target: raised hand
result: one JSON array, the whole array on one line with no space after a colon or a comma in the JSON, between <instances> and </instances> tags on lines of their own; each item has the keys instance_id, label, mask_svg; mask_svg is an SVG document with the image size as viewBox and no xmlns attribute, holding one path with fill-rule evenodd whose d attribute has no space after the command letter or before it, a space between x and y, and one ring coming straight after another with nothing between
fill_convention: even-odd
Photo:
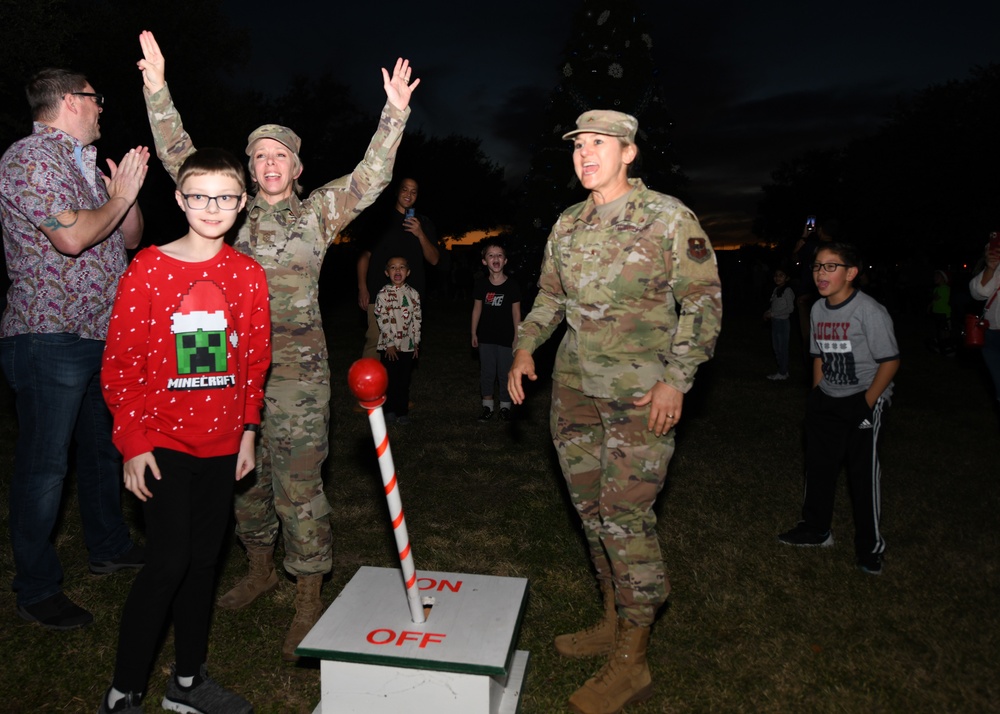
<instances>
[{"instance_id":1,"label":"raised hand","mask_svg":"<svg viewBox=\"0 0 1000 714\"><path fill-rule=\"evenodd\" d=\"M165 60L152 32L144 31L140 33L139 39L144 58L136 63L142 73L144 85L151 94L165 87Z\"/></svg>"},{"instance_id":2,"label":"raised hand","mask_svg":"<svg viewBox=\"0 0 1000 714\"><path fill-rule=\"evenodd\" d=\"M393 106L400 110L406 109L409 103L412 92L420 83L420 79L411 81L412 70L407 59L397 58L391 77L385 68L381 68L384 89L388 100Z\"/></svg>"}]
</instances>

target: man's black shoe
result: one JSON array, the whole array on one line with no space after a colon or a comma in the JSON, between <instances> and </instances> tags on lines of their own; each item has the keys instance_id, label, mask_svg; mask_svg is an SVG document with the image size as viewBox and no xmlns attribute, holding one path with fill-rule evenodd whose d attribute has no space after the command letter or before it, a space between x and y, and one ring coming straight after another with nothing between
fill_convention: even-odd
<instances>
[{"instance_id":1,"label":"man's black shoe","mask_svg":"<svg viewBox=\"0 0 1000 714\"><path fill-rule=\"evenodd\" d=\"M74 604L64 593L60 592L35 604L17 607L17 612L23 619L37 623L46 628L56 630L68 630L83 627L93 622L93 614Z\"/></svg>"},{"instance_id":2,"label":"man's black shoe","mask_svg":"<svg viewBox=\"0 0 1000 714\"><path fill-rule=\"evenodd\" d=\"M878 576L882 574L883 566L882 554L867 554L858 557L857 565L859 570L864 573L869 575Z\"/></svg>"},{"instance_id":3,"label":"man's black shoe","mask_svg":"<svg viewBox=\"0 0 1000 714\"><path fill-rule=\"evenodd\" d=\"M129 550L117 558L105 561L90 561L89 568L92 574L100 575L113 573L125 569L139 569L143 567L145 560L145 552L143 547L138 545L133 544Z\"/></svg>"}]
</instances>

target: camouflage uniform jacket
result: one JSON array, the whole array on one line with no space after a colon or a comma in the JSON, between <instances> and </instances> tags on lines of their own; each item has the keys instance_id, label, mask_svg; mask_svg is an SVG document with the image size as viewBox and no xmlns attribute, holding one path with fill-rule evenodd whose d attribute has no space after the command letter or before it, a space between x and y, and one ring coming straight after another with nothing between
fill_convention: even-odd
<instances>
[{"instance_id":1,"label":"camouflage uniform jacket","mask_svg":"<svg viewBox=\"0 0 1000 714\"><path fill-rule=\"evenodd\" d=\"M695 215L677 199L647 189L640 179L629 180L632 188L619 214L602 220L592 197L562 213L554 226L545 249L538 295L530 313L519 327L517 348L534 352L565 318L568 328L557 354L552 378L593 398L626 398L644 395L658 380L685 393L691 388L697 367L711 357L721 324L721 289L714 252Z\"/></svg>"},{"instance_id":2,"label":"camouflage uniform jacket","mask_svg":"<svg viewBox=\"0 0 1000 714\"><path fill-rule=\"evenodd\" d=\"M312 192L304 201L295 195L271 207L259 193L248 203L246 220L239 230L234 247L257 260L265 270L269 287L272 322L272 364L277 365L298 365L303 372L327 371L327 346L322 326L318 297L318 279L325 253L341 230L374 201L390 181L395 157L410 109L400 111L387 102L382 112L378 128L361 161L351 174L330 182ZM158 155L170 175L175 178L182 163L195 149L170 96L168 86L146 97L148 115Z\"/></svg>"}]
</instances>

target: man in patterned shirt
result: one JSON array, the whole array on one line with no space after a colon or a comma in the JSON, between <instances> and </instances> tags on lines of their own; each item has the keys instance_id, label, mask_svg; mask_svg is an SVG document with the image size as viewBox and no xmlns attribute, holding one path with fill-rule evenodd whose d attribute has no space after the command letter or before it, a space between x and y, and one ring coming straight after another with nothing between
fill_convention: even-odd
<instances>
[{"instance_id":1,"label":"man in patterned shirt","mask_svg":"<svg viewBox=\"0 0 1000 714\"><path fill-rule=\"evenodd\" d=\"M19 426L10 496L10 531L16 572L13 583L19 616L55 630L71 629L89 624L94 617L62 593L62 569L51 538L57 520L71 439L76 441L78 496L91 573L102 574L143 565L143 549L133 544L121 513L121 460L111 441L111 419L100 390L101 361L113 297L127 262L126 248L138 247L144 223L136 199L145 177L149 154L145 146L132 149L117 165L109 159L110 178L98 168L94 142L99 138L104 99L81 74L62 69L45 69L36 74L25 87L34 122L32 134L14 143L0 159L0 211L10 286L0 329L0 361L15 395Z\"/></svg>"}]
</instances>

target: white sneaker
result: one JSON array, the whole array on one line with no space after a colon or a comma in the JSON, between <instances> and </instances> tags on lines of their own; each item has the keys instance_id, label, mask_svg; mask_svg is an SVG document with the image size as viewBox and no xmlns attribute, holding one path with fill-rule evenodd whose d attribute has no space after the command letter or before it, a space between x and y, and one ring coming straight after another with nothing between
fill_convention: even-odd
<instances>
[{"instance_id":1,"label":"white sneaker","mask_svg":"<svg viewBox=\"0 0 1000 714\"><path fill-rule=\"evenodd\" d=\"M783 373L773 373L775 374L768 375L767 379L774 381L780 381L787 380L789 376L787 373L781 374Z\"/></svg>"}]
</instances>

